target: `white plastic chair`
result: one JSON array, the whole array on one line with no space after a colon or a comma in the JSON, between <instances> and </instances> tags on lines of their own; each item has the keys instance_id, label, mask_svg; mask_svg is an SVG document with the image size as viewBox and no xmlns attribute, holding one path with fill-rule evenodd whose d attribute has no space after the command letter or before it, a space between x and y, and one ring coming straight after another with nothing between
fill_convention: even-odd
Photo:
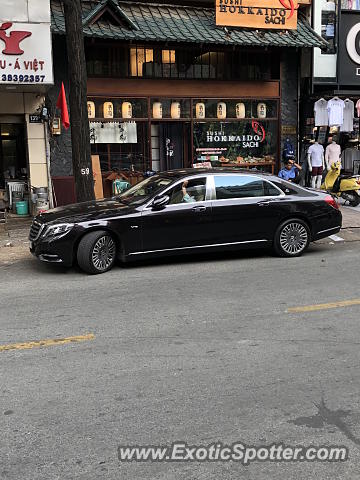
<instances>
[{"instance_id":1,"label":"white plastic chair","mask_svg":"<svg viewBox=\"0 0 360 480\"><path fill-rule=\"evenodd\" d=\"M8 181L7 184L9 192L9 207L11 210L12 206L12 193L16 191L16 192L20 192L23 194L24 194L25 188L25 184L24 182L14 181Z\"/></svg>"}]
</instances>

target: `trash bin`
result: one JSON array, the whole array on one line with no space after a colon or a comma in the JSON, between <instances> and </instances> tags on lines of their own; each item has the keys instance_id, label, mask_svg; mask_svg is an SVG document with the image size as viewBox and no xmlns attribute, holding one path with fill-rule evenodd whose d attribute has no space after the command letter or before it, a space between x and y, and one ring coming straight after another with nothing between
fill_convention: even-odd
<instances>
[{"instance_id":1,"label":"trash bin","mask_svg":"<svg viewBox=\"0 0 360 480\"><path fill-rule=\"evenodd\" d=\"M17 215L28 215L28 202L26 201L19 201L17 202L16 203L16 211Z\"/></svg>"},{"instance_id":2,"label":"trash bin","mask_svg":"<svg viewBox=\"0 0 360 480\"><path fill-rule=\"evenodd\" d=\"M13 212L16 212L16 204L19 202L23 201L23 192L19 191L13 191L12 194L12 208Z\"/></svg>"}]
</instances>

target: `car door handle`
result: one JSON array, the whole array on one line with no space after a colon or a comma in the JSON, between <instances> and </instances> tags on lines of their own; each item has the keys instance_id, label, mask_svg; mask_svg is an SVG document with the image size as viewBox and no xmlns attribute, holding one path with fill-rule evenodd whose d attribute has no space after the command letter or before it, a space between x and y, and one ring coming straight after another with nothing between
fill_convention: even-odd
<instances>
[{"instance_id":1,"label":"car door handle","mask_svg":"<svg viewBox=\"0 0 360 480\"><path fill-rule=\"evenodd\" d=\"M267 201L261 201L256 204L260 207L265 207L270 205L270 200L265 200Z\"/></svg>"},{"instance_id":2,"label":"car door handle","mask_svg":"<svg viewBox=\"0 0 360 480\"><path fill-rule=\"evenodd\" d=\"M206 211L206 206L195 206L197 207L193 207L192 210L193 212L197 213Z\"/></svg>"}]
</instances>

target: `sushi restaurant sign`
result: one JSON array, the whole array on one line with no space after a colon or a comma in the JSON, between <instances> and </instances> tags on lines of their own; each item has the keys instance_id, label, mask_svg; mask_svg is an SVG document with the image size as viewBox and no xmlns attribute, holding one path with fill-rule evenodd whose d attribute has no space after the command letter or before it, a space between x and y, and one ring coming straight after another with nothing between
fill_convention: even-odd
<instances>
[{"instance_id":1,"label":"sushi restaurant sign","mask_svg":"<svg viewBox=\"0 0 360 480\"><path fill-rule=\"evenodd\" d=\"M242 27L258 29L272 29L295 30L297 27L297 22L298 0L216 0L216 25L221 26L227 26Z\"/></svg>"}]
</instances>

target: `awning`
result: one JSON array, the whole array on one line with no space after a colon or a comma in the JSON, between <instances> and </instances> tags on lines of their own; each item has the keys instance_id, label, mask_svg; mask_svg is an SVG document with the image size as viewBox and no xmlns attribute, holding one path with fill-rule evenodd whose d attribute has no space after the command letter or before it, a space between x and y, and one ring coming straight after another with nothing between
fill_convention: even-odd
<instances>
[{"instance_id":1,"label":"awning","mask_svg":"<svg viewBox=\"0 0 360 480\"><path fill-rule=\"evenodd\" d=\"M130 2L118 0L103 0L99 2L83 2L83 23L84 33L86 37L138 42L177 42L220 45L292 47L319 47L323 49L327 49L327 42L318 35L303 16L299 13L297 30L280 31L258 30L235 28L224 29L215 25L215 9L209 8L148 3ZM62 2L58 0L51 0L51 12L52 30L54 34L65 34L65 26Z\"/></svg>"}]
</instances>

